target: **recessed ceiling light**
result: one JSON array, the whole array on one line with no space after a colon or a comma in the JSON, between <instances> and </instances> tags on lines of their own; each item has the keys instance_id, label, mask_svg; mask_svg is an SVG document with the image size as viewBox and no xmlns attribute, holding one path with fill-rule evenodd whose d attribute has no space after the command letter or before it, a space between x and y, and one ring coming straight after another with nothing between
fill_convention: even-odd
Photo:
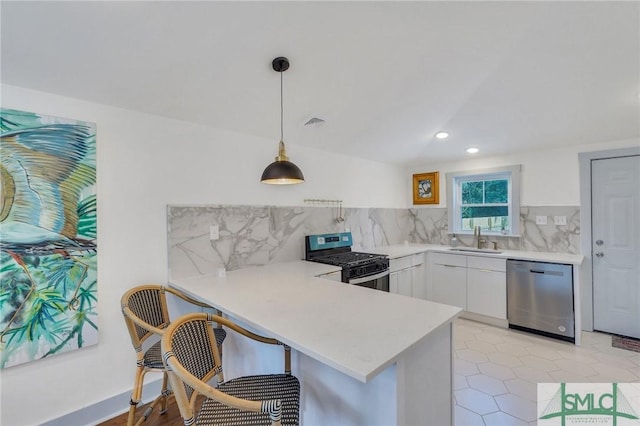
<instances>
[{"instance_id":1,"label":"recessed ceiling light","mask_svg":"<svg viewBox=\"0 0 640 426\"><path fill-rule=\"evenodd\" d=\"M435 136L436 138L441 139L445 139L450 135L447 132L441 131L435 134Z\"/></svg>"},{"instance_id":2,"label":"recessed ceiling light","mask_svg":"<svg viewBox=\"0 0 640 426\"><path fill-rule=\"evenodd\" d=\"M478 148L468 148L466 151L467 153L474 154L478 152L479 151Z\"/></svg>"}]
</instances>

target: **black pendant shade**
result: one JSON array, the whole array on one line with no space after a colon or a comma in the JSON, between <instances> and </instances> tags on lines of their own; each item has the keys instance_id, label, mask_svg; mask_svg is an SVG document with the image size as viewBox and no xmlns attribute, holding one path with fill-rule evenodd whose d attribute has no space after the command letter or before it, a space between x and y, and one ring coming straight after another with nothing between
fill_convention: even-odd
<instances>
[{"instance_id":1,"label":"black pendant shade","mask_svg":"<svg viewBox=\"0 0 640 426\"><path fill-rule=\"evenodd\" d=\"M275 161L266 167L262 175L261 182L269 184L295 184L304 182L304 177L300 169L293 163L289 161L284 150L284 142L280 140L279 147L279 154L276 158Z\"/></svg>"},{"instance_id":2,"label":"black pendant shade","mask_svg":"<svg viewBox=\"0 0 640 426\"><path fill-rule=\"evenodd\" d=\"M283 94L282 73L289 68L289 62L287 58L283 57L273 59L272 66L274 70L280 73L281 81L281 138L279 144L279 148L278 155L273 163L269 164L262 173L261 182L268 184L278 184L282 185L291 184L296 184L304 182L304 177L301 170L294 163L290 162L285 152L285 146L283 140Z\"/></svg>"}]
</instances>

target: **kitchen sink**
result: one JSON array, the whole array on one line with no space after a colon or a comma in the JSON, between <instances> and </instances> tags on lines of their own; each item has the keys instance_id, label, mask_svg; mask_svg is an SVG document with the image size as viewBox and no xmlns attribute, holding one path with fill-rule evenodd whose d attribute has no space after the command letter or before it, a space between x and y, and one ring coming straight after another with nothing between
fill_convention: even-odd
<instances>
[{"instance_id":1,"label":"kitchen sink","mask_svg":"<svg viewBox=\"0 0 640 426\"><path fill-rule=\"evenodd\" d=\"M490 249L482 249L465 247L463 248L450 248L449 251L470 252L482 253L495 254L499 254L503 253L502 251Z\"/></svg>"}]
</instances>

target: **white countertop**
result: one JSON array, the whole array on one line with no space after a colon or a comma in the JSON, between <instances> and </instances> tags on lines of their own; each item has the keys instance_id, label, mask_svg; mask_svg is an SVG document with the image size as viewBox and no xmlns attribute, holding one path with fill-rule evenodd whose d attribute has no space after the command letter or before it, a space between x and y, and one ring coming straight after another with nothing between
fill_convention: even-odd
<instances>
[{"instance_id":1,"label":"white countertop","mask_svg":"<svg viewBox=\"0 0 640 426\"><path fill-rule=\"evenodd\" d=\"M444 246L440 245L420 244L399 244L397 245L392 245L360 250L364 252L387 255L391 259L432 251L442 250Z\"/></svg>"},{"instance_id":2,"label":"white countertop","mask_svg":"<svg viewBox=\"0 0 640 426\"><path fill-rule=\"evenodd\" d=\"M341 269L334 266L302 261L294 261L228 272L224 278L212 275L172 280L171 285L219 309L234 318L345 374L365 383L399 358L403 353L439 327L451 321L461 312L460 308L322 279L314 277Z\"/></svg>"},{"instance_id":3,"label":"white countertop","mask_svg":"<svg viewBox=\"0 0 640 426\"><path fill-rule=\"evenodd\" d=\"M497 250L502 253L493 253L466 251L452 251L450 246L422 244L400 244L373 248L371 249L361 250L367 252L388 255L390 259L426 252L432 251L452 254L493 257L509 259L524 260L581 265L585 256L582 255L550 252L541 252L510 250Z\"/></svg>"}]
</instances>

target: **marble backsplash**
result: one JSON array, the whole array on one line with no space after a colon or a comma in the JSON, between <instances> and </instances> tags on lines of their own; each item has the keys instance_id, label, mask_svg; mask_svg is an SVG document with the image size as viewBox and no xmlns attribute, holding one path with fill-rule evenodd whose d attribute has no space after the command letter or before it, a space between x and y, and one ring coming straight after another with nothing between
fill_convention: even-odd
<instances>
[{"instance_id":1,"label":"marble backsplash","mask_svg":"<svg viewBox=\"0 0 640 426\"><path fill-rule=\"evenodd\" d=\"M349 231L353 234L354 250L365 250L369 248L407 242L450 245L450 236L447 230L447 208L399 209L377 208L347 208L342 211L343 221L338 221L339 213L336 207L231 206L220 205L190 206L169 205L168 210L168 244L169 278L179 278L216 273L222 268L228 271L247 267L304 258L304 235ZM487 241L496 241L499 248L515 250L579 253L580 237L579 206L543 206L539 207L521 207L521 237L487 237ZM554 216L566 216L568 224L559 226L551 224L536 225L535 217L539 215ZM472 236L458 235L459 245L473 246ZM210 240L210 226L219 226L219 240Z\"/></svg>"}]
</instances>

